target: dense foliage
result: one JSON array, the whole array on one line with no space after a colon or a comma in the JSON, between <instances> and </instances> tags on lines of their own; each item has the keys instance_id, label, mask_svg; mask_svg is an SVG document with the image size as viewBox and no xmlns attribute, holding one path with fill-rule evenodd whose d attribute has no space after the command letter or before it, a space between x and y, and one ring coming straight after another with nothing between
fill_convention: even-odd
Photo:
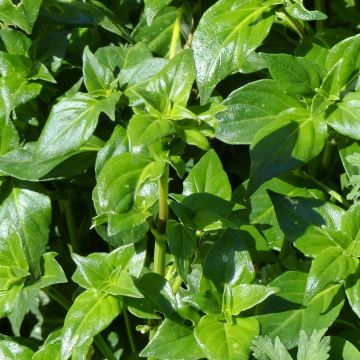
<instances>
[{"instance_id":1,"label":"dense foliage","mask_svg":"<svg viewBox=\"0 0 360 360\"><path fill-rule=\"evenodd\" d=\"M360 3L354 0L193 0L0 0L0 358L5 360L130 359L141 357L156 359L265 360L360 359L360 34Z\"/></svg>"}]
</instances>

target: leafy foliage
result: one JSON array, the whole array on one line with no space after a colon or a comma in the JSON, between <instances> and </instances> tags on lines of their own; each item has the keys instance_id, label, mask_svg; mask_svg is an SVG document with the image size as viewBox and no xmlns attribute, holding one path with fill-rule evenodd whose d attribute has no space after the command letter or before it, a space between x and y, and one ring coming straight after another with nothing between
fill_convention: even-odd
<instances>
[{"instance_id":1,"label":"leafy foliage","mask_svg":"<svg viewBox=\"0 0 360 360\"><path fill-rule=\"evenodd\" d=\"M211 360L240 359L358 359L360 355L360 202L360 36L359 3L352 0L317 1L287 0L119 0L32 0L0 0L0 358L22 360L65 359L207 359Z\"/></svg>"}]
</instances>

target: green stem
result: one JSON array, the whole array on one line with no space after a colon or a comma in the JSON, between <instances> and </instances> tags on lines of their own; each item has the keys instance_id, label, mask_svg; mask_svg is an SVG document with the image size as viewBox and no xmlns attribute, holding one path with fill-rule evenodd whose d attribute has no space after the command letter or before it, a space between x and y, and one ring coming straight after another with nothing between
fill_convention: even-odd
<instances>
[{"instance_id":1,"label":"green stem","mask_svg":"<svg viewBox=\"0 0 360 360\"><path fill-rule=\"evenodd\" d=\"M137 353L137 350L133 334L129 317L128 313L126 308L124 307L123 311L123 315L125 324L126 330L128 337L129 342L132 353Z\"/></svg>"},{"instance_id":2,"label":"green stem","mask_svg":"<svg viewBox=\"0 0 360 360\"><path fill-rule=\"evenodd\" d=\"M172 289L174 294L176 294L180 288L183 282L182 278L179 276L177 276L172 285Z\"/></svg>"},{"instance_id":3,"label":"green stem","mask_svg":"<svg viewBox=\"0 0 360 360\"><path fill-rule=\"evenodd\" d=\"M48 287L41 290L44 292L52 299L56 302L66 310L69 310L70 306L71 308L71 304L68 300L68 299L63 296L60 292L53 288Z\"/></svg>"},{"instance_id":4,"label":"green stem","mask_svg":"<svg viewBox=\"0 0 360 360\"><path fill-rule=\"evenodd\" d=\"M71 304L60 292L53 288L46 288L41 290L46 293L50 298L56 302L66 310L70 310ZM116 360L116 358L113 353L111 349L100 334L98 334L98 335L94 337L94 341L98 349L105 358L109 360Z\"/></svg>"},{"instance_id":5,"label":"green stem","mask_svg":"<svg viewBox=\"0 0 360 360\"><path fill-rule=\"evenodd\" d=\"M301 23L296 19L293 18L284 10L283 9L284 19L283 19L285 23L286 24L299 35L300 39L303 39L305 35L305 30Z\"/></svg>"},{"instance_id":6,"label":"green stem","mask_svg":"<svg viewBox=\"0 0 360 360\"><path fill-rule=\"evenodd\" d=\"M305 177L304 178L308 179L317 185L321 188L329 195L346 207L349 208L351 205L344 197L334 190L330 188L330 187L320 181L304 172L301 172L301 176Z\"/></svg>"},{"instance_id":7,"label":"green stem","mask_svg":"<svg viewBox=\"0 0 360 360\"><path fill-rule=\"evenodd\" d=\"M322 12L325 12L325 5L324 0L314 0L315 5L315 9ZM323 20L317 20L316 23L316 28L317 32L323 30L324 26Z\"/></svg>"},{"instance_id":8,"label":"green stem","mask_svg":"<svg viewBox=\"0 0 360 360\"><path fill-rule=\"evenodd\" d=\"M158 229L159 236L156 236L155 240L154 259L154 272L162 276L166 275L165 274L165 266L166 244L166 229L168 218L168 198L169 168L167 164L163 174L159 180L159 214Z\"/></svg>"},{"instance_id":9,"label":"green stem","mask_svg":"<svg viewBox=\"0 0 360 360\"><path fill-rule=\"evenodd\" d=\"M100 334L94 337L94 342L101 353L107 360L117 360L112 350L108 345Z\"/></svg>"},{"instance_id":10,"label":"green stem","mask_svg":"<svg viewBox=\"0 0 360 360\"><path fill-rule=\"evenodd\" d=\"M70 241L73 253L74 252L78 252L80 245L78 234L78 229L75 220L71 204L71 201L67 200L65 201L60 201L61 206L64 212Z\"/></svg>"},{"instance_id":11,"label":"green stem","mask_svg":"<svg viewBox=\"0 0 360 360\"><path fill-rule=\"evenodd\" d=\"M176 55L177 45L180 36L181 28L181 22L182 12L182 8L180 8L178 12L178 14L175 21L171 39L169 53L169 58L171 59Z\"/></svg>"}]
</instances>

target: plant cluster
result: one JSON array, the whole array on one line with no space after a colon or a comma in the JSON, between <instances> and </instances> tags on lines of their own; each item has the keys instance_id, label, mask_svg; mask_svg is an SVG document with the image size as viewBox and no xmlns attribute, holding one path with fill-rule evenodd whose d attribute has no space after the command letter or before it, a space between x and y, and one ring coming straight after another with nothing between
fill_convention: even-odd
<instances>
[{"instance_id":1,"label":"plant cluster","mask_svg":"<svg viewBox=\"0 0 360 360\"><path fill-rule=\"evenodd\" d=\"M360 4L354 0L311 1L293 0L0 0L0 358L5 360L155 359L263 360L360 359L360 49Z\"/></svg>"}]
</instances>

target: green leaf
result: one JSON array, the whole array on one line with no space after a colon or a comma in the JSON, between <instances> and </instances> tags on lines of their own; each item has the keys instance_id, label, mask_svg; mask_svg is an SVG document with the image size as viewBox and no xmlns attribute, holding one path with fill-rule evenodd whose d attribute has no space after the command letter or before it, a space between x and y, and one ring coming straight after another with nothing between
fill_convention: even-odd
<instances>
[{"instance_id":1,"label":"green leaf","mask_svg":"<svg viewBox=\"0 0 360 360\"><path fill-rule=\"evenodd\" d=\"M61 359L68 359L72 354L75 348L80 346L100 332L104 329L120 314L122 306L121 301L119 298L91 289L92 290L87 290L77 297L68 312L65 318L62 336L61 355Z\"/></svg>"},{"instance_id":2,"label":"green leaf","mask_svg":"<svg viewBox=\"0 0 360 360\"><path fill-rule=\"evenodd\" d=\"M250 178L247 190L248 195L252 194L261 184L270 179L290 171L306 163L319 154L323 147L327 136L326 127L324 123L312 118L307 109L298 109L279 116L276 122L271 123L258 131L252 142L250 149L251 159ZM278 144L277 148L269 154L269 148L272 148L273 144Z\"/></svg>"},{"instance_id":3,"label":"green leaf","mask_svg":"<svg viewBox=\"0 0 360 360\"><path fill-rule=\"evenodd\" d=\"M327 330L325 329L321 330L314 330L309 339L306 332L302 330L299 337L298 348L297 360L309 360L315 358L321 360L325 360L329 357L328 353L330 349L330 336L324 337L323 336Z\"/></svg>"},{"instance_id":4,"label":"green leaf","mask_svg":"<svg viewBox=\"0 0 360 360\"><path fill-rule=\"evenodd\" d=\"M33 27L38 15L42 0L22 0L17 4L10 0L2 0L0 3L0 19L4 24L16 26L28 33L31 33Z\"/></svg>"},{"instance_id":5,"label":"green leaf","mask_svg":"<svg viewBox=\"0 0 360 360\"><path fill-rule=\"evenodd\" d=\"M124 25L119 21L119 17L110 10L104 5L101 2L93 0L86 4L82 2L74 0L67 1L47 0L42 4L42 15L58 23L68 25L76 25L85 27L92 26L94 27L98 25L104 29L112 33L121 36L124 40L129 40L129 36L128 31Z\"/></svg>"},{"instance_id":6,"label":"green leaf","mask_svg":"<svg viewBox=\"0 0 360 360\"><path fill-rule=\"evenodd\" d=\"M126 152L111 158L105 164L98 177L98 181L93 194L93 198L98 214L109 213L128 213L133 209L140 213L144 212L152 206L157 200L157 179L161 176L164 166L164 162L154 162L149 158L141 154L134 154Z\"/></svg>"},{"instance_id":7,"label":"green leaf","mask_svg":"<svg viewBox=\"0 0 360 360\"><path fill-rule=\"evenodd\" d=\"M0 118L0 155L6 154L9 151L17 149L19 146L19 136L17 131L13 123L10 119L6 120L5 118Z\"/></svg>"},{"instance_id":8,"label":"green leaf","mask_svg":"<svg viewBox=\"0 0 360 360\"><path fill-rule=\"evenodd\" d=\"M95 166L96 174L99 175L101 171L107 160L120 154L129 151L128 139L126 130L122 126L116 125L111 136L102 148L98 152Z\"/></svg>"},{"instance_id":9,"label":"green leaf","mask_svg":"<svg viewBox=\"0 0 360 360\"><path fill-rule=\"evenodd\" d=\"M32 359L33 351L27 347L16 342L11 340L0 340L0 358L8 360L30 360Z\"/></svg>"},{"instance_id":10,"label":"green leaf","mask_svg":"<svg viewBox=\"0 0 360 360\"><path fill-rule=\"evenodd\" d=\"M127 132L129 140L129 147L133 153L145 152L144 149L150 145L164 138L177 132L177 128L175 124L171 121L167 119L159 119L150 115L133 115L129 122Z\"/></svg>"},{"instance_id":11,"label":"green leaf","mask_svg":"<svg viewBox=\"0 0 360 360\"><path fill-rule=\"evenodd\" d=\"M236 285L231 288L231 296L232 302L231 311L232 315L237 315L241 312L251 308L256 305L262 302L267 298L278 291L276 288L255 284L239 284L241 285Z\"/></svg>"},{"instance_id":12,"label":"green leaf","mask_svg":"<svg viewBox=\"0 0 360 360\"><path fill-rule=\"evenodd\" d=\"M40 163L59 158L72 153L76 151L89 140L94 131L97 124L100 113L105 111L111 118L119 97L118 93L112 94L109 98L99 99L90 94L77 93L74 96L62 98L57 104L53 106L51 113L43 130L38 141L34 155L34 159Z\"/></svg>"},{"instance_id":13,"label":"green leaf","mask_svg":"<svg viewBox=\"0 0 360 360\"><path fill-rule=\"evenodd\" d=\"M154 76L144 83L140 83L136 85L132 86L127 89L126 94L132 99L143 101L148 111L156 116L169 115L174 104L186 107L195 77L195 71L192 51L188 49L183 51L178 54L161 70Z\"/></svg>"},{"instance_id":14,"label":"green leaf","mask_svg":"<svg viewBox=\"0 0 360 360\"><path fill-rule=\"evenodd\" d=\"M152 357L160 359L168 359L170 358L175 360L188 359L196 360L204 357L204 354L196 341L193 330L168 319L165 319L147 346L141 351L140 356L148 357Z\"/></svg>"},{"instance_id":15,"label":"green leaf","mask_svg":"<svg viewBox=\"0 0 360 360\"><path fill-rule=\"evenodd\" d=\"M356 315L360 318L360 276L359 278L360 272L358 268L356 272L356 273L351 276L348 277L345 282L345 289L347 298L352 309Z\"/></svg>"},{"instance_id":16,"label":"green leaf","mask_svg":"<svg viewBox=\"0 0 360 360\"><path fill-rule=\"evenodd\" d=\"M169 283L161 276L155 273L148 273L143 275L140 279L136 280L135 284L144 296L152 305L153 309L164 314L169 320L179 321L179 317L176 313L177 307L177 301Z\"/></svg>"},{"instance_id":17,"label":"green leaf","mask_svg":"<svg viewBox=\"0 0 360 360\"><path fill-rule=\"evenodd\" d=\"M0 29L0 37L2 41L0 48L1 51L5 51L11 54L25 55L31 44L31 40L23 33L19 31L12 29Z\"/></svg>"},{"instance_id":18,"label":"green leaf","mask_svg":"<svg viewBox=\"0 0 360 360\"><path fill-rule=\"evenodd\" d=\"M337 336L331 336L331 342L330 359L353 360L357 360L360 356L360 351L349 341Z\"/></svg>"},{"instance_id":19,"label":"green leaf","mask_svg":"<svg viewBox=\"0 0 360 360\"><path fill-rule=\"evenodd\" d=\"M39 261L45 250L46 245L48 241L49 227L51 219L51 206L49 197L37 191L43 189L35 187L35 188L25 186L24 184L14 184L8 191L6 198L2 202L0 206L0 222L2 225L0 228L0 238L9 240L14 237L20 238L22 250L16 253L20 260L22 251L25 255L31 271L35 276L40 275L40 266Z\"/></svg>"},{"instance_id":20,"label":"green leaf","mask_svg":"<svg viewBox=\"0 0 360 360\"><path fill-rule=\"evenodd\" d=\"M301 103L292 97L285 94L283 88L277 85L274 80L266 79L262 79L248 84L232 92L223 103L227 108L216 115L218 122L218 126L215 136L222 141L231 144L251 144L256 133L262 128L277 119L280 113L291 108L298 108L303 107Z\"/></svg>"},{"instance_id":21,"label":"green leaf","mask_svg":"<svg viewBox=\"0 0 360 360\"><path fill-rule=\"evenodd\" d=\"M283 241L284 235L276 218L274 206L267 191L270 190L290 197L297 196L321 198L322 192L312 189L303 189L306 185L302 179L294 176L287 175L280 178L274 178L268 181L258 188L251 196L249 200L251 209L250 218L250 222L260 229L262 233L265 237L270 247L280 249ZM241 185L234 193L234 201L242 203L245 191Z\"/></svg>"},{"instance_id":22,"label":"green leaf","mask_svg":"<svg viewBox=\"0 0 360 360\"><path fill-rule=\"evenodd\" d=\"M348 209L342 217L341 222L341 230L350 235L352 239L356 239L358 235L360 230L360 203L355 203Z\"/></svg>"},{"instance_id":23,"label":"green leaf","mask_svg":"<svg viewBox=\"0 0 360 360\"><path fill-rule=\"evenodd\" d=\"M335 247L342 251L350 244L341 242L343 237L341 233L331 232L331 229L336 230L340 230L342 218L344 214L344 210L335 205L322 200L299 197L287 197L273 192L269 192L276 214L279 225L286 236L295 246L307 256L315 257L324 250L330 247Z\"/></svg>"},{"instance_id":24,"label":"green leaf","mask_svg":"<svg viewBox=\"0 0 360 360\"><path fill-rule=\"evenodd\" d=\"M268 285L280 289L275 295L270 297L263 303L261 313L258 317L260 324L262 334L267 335L272 339L278 337L287 349L292 348L297 345L301 329L309 336L315 330L319 330L328 328L338 316L341 309L344 303L344 299L340 284L332 285L327 288L318 294L311 300L307 306L303 306L303 301L307 277L307 273L289 271L282 274Z\"/></svg>"},{"instance_id":25,"label":"green leaf","mask_svg":"<svg viewBox=\"0 0 360 360\"><path fill-rule=\"evenodd\" d=\"M254 318L249 318L235 319L233 324L223 323L208 315L202 317L199 323L195 328L195 336L197 341L209 360L221 360L225 359L234 360L247 360L249 357L252 339L259 333L259 326L258 321Z\"/></svg>"},{"instance_id":26,"label":"green leaf","mask_svg":"<svg viewBox=\"0 0 360 360\"><path fill-rule=\"evenodd\" d=\"M242 240L242 233L234 230L227 230L220 236L215 244L207 254L203 267L204 276L212 280L219 291L223 290L224 286L228 284L232 286L240 284L247 284L252 282L255 276L254 268L248 251L246 246Z\"/></svg>"},{"instance_id":27,"label":"green leaf","mask_svg":"<svg viewBox=\"0 0 360 360\"><path fill-rule=\"evenodd\" d=\"M140 42L129 48L117 48L125 51L120 65L118 63L116 67L112 66L114 68L113 72L118 71L120 66L121 70L118 78L121 86L126 85L131 86L147 80L158 73L168 62L168 60L162 58L154 57L146 44ZM119 58L117 54L115 58ZM99 50L95 53L98 54Z\"/></svg>"},{"instance_id":28,"label":"green leaf","mask_svg":"<svg viewBox=\"0 0 360 360\"><path fill-rule=\"evenodd\" d=\"M297 19L306 21L323 20L327 19L327 15L322 12L318 10L314 10L312 11L308 10L304 7L303 2L302 0L290 0L291 2L287 1L285 9L292 17Z\"/></svg>"},{"instance_id":29,"label":"green leaf","mask_svg":"<svg viewBox=\"0 0 360 360\"><path fill-rule=\"evenodd\" d=\"M266 57L270 73L272 77L285 92L292 95L301 96L313 96L315 93L315 89L319 87L321 83L320 71L318 67L310 61L305 58L297 57L285 54L268 54Z\"/></svg>"},{"instance_id":30,"label":"green leaf","mask_svg":"<svg viewBox=\"0 0 360 360\"><path fill-rule=\"evenodd\" d=\"M211 149L202 157L192 169L183 183L183 195L189 195L195 193L209 193L220 197L226 200L231 200L231 187L227 175L223 169L221 162L215 151Z\"/></svg>"},{"instance_id":31,"label":"green leaf","mask_svg":"<svg viewBox=\"0 0 360 360\"><path fill-rule=\"evenodd\" d=\"M135 286L130 275L139 275L143 266L143 262L145 258L145 252L141 251L137 254L134 246L123 246L108 254L102 253L94 253L85 257L75 254L72 255L74 261L77 265L77 268L71 279L86 289L96 289L102 292L113 295L120 295L134 297L142 297ZM136 267L136 273L134 271Z\"/></svg>"},{"instance_id":32,"label":"green leaf","mask_svg":"<svg viewBox=\"0 0 360 360\"><path fill-rule=\"evenodd\" d=\"M64 283L68 281L63 270L59 264L55 259L58 254L55 252L48 252L43 255L44 263L44 271L42 276L39 282L38 286L42 288L55 284L60 283Z\"/></svg>"},{"instance_id":33,"label":"green leaf","mask_svg":"<svg viewBox=\"0 0 360 360\"><path fill-rule=\"evenodd\" d=\"M277 336L273 344L271 339L267 336L259 336L254 339L252 348L251 349L255 358L259 360L291 360L293 359L288 352Z\"/></svg>"},{"instance_id":34,"label":"green leaf","mask_svg":"<svg viewBox=\"0 0 360 360\"><path fill-rule=\"evenodd\" d=\"M247 221L245 220L246 216L246 209L241 205L223 199L214 195L207 193L195 193L185 197L181 195L181 202L174 201L170 203L171 208L174 212L185 225L195 230L210 231L221 229L233 228L238 229L240 225L244 225Z\"/></svg>"},{"instance_id":35,"label":"green leaf","mask_svg":"<svg viewBox=\"0 0 360 360\"><path fill-rule=\"evenodd\" d=\"M33 356L32 360L46 360L50 357L54 360L60 360L61 358L61 351L62 329L59 329L49 334L44 343L39 349Z\"/></svg>"},{"instance_id":36,"label":"green leaf","mask_svg":"<svg viewBox=\"0 0 360 360\"><path fill-rule=\"evenodd\" d=\"M189 7L186 3L181 7L169 6L162 8L152 20L150 25L148 21L147 14L139 21L132 34L133 39L137 42L144 42L149 45L150 50L160 55L165 58L171 58L176 52L181 51L183 44L187 42L193 25L193 14Z\"/></svg>"},{"instance_id":37,"label":"green leaf","mask_svg":"<svg viewBox=\"0 0 360 360\"><path fill-rule=\"evenodd\" d=\"M84 82L88 91L91 92L99 90L105 90L109 88L111 80L113 80L112 75L109 68L98 60L97 57L92 54L88 46L84 49L83 58L83 70Z\"/></svg>"},{"instance_id":38,"label":"green leaf","mask_svg":"<svg viewBox=\"0 0 360 360\"><path fill-rule=\"evenodd\" d=\"M171 3L171 0L145 0L145 12L146 20L149 25L151 24L154 18L160 10L167 6L167 5Z\"/></svg>"},{"instance_id":39,"label":"green leaf","mask_svg":"<svg viewBox=\"0 0 360 360\"><path fill-rule=\"evenodd\" d=\"M328 115L326 118L326 122L334 129L341 134L355 139L360 141L360 128L358 119L360 115L360 92L350 92L339 102L328 108Z\"/></svg>"},{"instance_id":40,"label":"green leaf","mask_svg":"<svg viewBox=\"0 0 360 360\"><path fill-rule=\"evenodd\" d=\"M206 103L217 83L241 68L244 64L248 56L263 42L271 28L274 18L272 6L277 1L239 0L235 1L227 0L221 0L207 10L203 15L195 32L192 44L197 72L197 82L199 89L202 104Z\"/></svg>"},{"instance_id":41,"label":"green leaf","mask_svg":"<svg viewBox=\"0 0 360 360\"><path fill-rule=\"evenodd\" d=\"M195 232L181 224L173 220L169 220L167 224L167 231L168 241L171 253L174 259L175 265L178 272L182 279L185 280L187 277L189 270L189 262L188 258L196 249L196 239Z\"/></svg>"}]
</instances>

